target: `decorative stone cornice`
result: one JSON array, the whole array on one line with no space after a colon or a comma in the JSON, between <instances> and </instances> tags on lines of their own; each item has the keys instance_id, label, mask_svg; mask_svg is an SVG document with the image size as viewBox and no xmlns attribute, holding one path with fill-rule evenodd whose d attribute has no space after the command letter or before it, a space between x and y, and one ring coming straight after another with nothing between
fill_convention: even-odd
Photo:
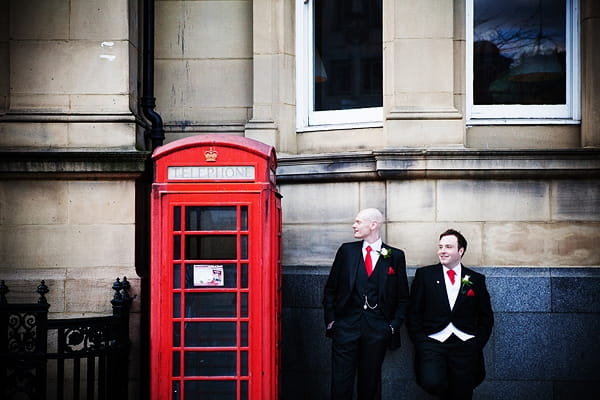
<instances>
[{"instance_id":1,"label":"decorative stone cornice","mask_svg":"<svg viewBox=\"0 0 600 400\"><path fill-rule=\"evenodd\" d=\"M600 177L600 148L594 148L555 150L496 150L462 149L390 149L368 152L304 155L279 155L277 177L279 183L326 181L353 181L383 179L548 179L560 178L579 179Z\"/></svg>"},{"instance_id":2,"label":"decorative stone cornice","mask_svg":"<svg viewBox=\"0 0 600 400\"><path fill-rule=\"evenodd\" d=\"M147 162L150 156L150 152L131 149L113 149L96 148L88 149L0 149L0 178L5 179L50 179L89 179L93 178L114 179L132 179L140 176L147 171Z\"/></svg>"}]
</instances>

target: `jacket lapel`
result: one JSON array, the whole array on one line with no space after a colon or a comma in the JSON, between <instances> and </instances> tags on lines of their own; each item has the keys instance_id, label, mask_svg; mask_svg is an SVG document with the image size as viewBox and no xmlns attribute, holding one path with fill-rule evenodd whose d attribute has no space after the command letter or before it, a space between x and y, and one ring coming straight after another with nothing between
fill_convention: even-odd
<instances>
[{"instance_id":1,"label":"jacket lapel","mask_svg":"<svg viewBox=\"0 0 600 400\"><path fill-rule=\"evenodd\" d=\"M448 294L446 288L444 272L443 266L439 263L435 277L437 289L438 287L437 294L440 299L440 303L449 311L451 310L450 305L448 298Z\"/></svg>"},{"instance_id":2,"label":"jacket lapel","mask_svg":"<svg viewBox=\"0 0 600 400\"><path fill-rule=\"evenodd\" d=\"M461 269L460 286L458 295L455 304L454 309L456 309L459 304L463 302L465 299L466 295L467 294L463 293L462 286L462 280L467 274L466 268L462 265L461 264Z\"/></svg>"},{"instance_id":3,"label":"jacket lapel","mask_svg":"<svg viewBox=\"0 0 600 400\"><path fill-rule=\"evenodd\" d=\"M348 282L350 284L348 288L350 292L354 289L358 268L365 268L364 260L362 253L362 241L357 241L354 249L349 256L350 258L350 264L349 274L350 274Z\"/></svg>"}]
</instances>

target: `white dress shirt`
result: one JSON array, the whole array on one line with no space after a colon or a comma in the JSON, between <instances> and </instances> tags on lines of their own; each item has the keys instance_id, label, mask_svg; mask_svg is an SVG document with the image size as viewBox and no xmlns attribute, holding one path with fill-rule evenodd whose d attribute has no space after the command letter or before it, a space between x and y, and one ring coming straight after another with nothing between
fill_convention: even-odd
<instances>
[{"instance_id":1,"label":"white dress shirt","mask_svg":"<svg viewBox=\"0 0 600 400\"><path fill-rule=\"evenodd\" d=\"M452 269L456 272L454 284L451 282L448 274L449 268L443 265L443 272L447 295L451 310L453 309L461 287L461 265L460 263ZM443 342L444 342L454 333L460 340L465 341L475 336L466 333L458 329L450 322L442 331L429 335L430 338Z\"/></svg>"}]
</instances>

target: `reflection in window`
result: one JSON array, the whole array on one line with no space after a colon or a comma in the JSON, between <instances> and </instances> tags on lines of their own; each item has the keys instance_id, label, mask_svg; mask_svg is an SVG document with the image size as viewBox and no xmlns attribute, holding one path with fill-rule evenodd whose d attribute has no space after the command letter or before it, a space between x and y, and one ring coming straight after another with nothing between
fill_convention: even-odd
<instances>
[{"instance_id":1,"label":"reflection in window","mask_svg":"<svg viewBox=\"0 0 600 400\"><path fill-rule=\"evenodd\" d=\"M474 0L473 42L473 103L479 105L506 104L566 104L566 80L566 0Z\"/></svg>"},{"instance_id":2,"label":"reflection in window","mask_svg":"<svg viewBox=\"0 0 600 400\"><path fill-rule=\"evenodd\" d=\"M320 1L314 3L314 85L314 111L320 111L375 107L381 107L383 98L382 27L382 0L342 0Z\"/></svg>"}]
</instances>

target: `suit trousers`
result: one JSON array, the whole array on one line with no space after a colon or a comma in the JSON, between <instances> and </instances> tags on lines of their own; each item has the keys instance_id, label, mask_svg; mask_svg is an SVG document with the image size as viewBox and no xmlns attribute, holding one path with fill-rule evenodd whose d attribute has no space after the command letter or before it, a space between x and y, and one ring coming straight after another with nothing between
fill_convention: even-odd
<instances>
[{"instance_id":1,"label":"suit trousers","mask_svg":"<svg viewBox=\"0 0 600 400\"><path fill-rule=\"evenodd\" d=\"M432 339L419 343L417 350L416 367L420 384L427 392L446 400L471 400L475 384L475 374L478 363L479 352L474 337L464 342L452 334L446 342L442 342Z\"/></svg>"},{"instance_id":2,"label":"suit trousers","mask_svg":"<svg viewBox=\"0 0 600 400\"><path fill-rule=\"evenodd\" d=\"M357 400L376 400L381 398L381 368L390 339L391 332L383 317L368 316L364 313L357 317L343 318L335 322L335 329L332 345L332 376L331 399L336 400L349 400L353 398L354 384L356 377L357 395Z\"/></svg>"}]
</instances>

